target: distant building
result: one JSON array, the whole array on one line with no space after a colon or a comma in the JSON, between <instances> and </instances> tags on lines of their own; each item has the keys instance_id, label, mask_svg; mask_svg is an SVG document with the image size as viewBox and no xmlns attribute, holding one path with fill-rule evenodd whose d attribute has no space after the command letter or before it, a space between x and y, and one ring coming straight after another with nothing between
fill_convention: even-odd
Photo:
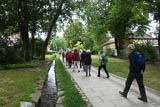
<instances>
[{"instance_id":1,"label":"distant building","mask_svg":"<svg viewBox=\"0 0 160 107\"><path fill-rule=\"evenodd\" d=\"M134 43L139 44L150 42L153 46L158 46L158 39L153 37L152 34L152 32L151 32L147 34L146 34L143 36L138 36L134 35L134 36L128 38L129 42L130 43L136 44Z\"/></svg>"},{"instance_id":2,"label":"distant building","mask_svg":"<svg viewBox=\"0 0 160 107\"><path fill-rule=\"evenodd\" d=\"M157 47L158 45L158 39L153 37L152 34L152 32L151 32L147 34L146 34L143 36L137 36L135 32L135 35L132 36L128 38L128 40L125 45L127 46L127 45L131 43L136 44L140 44L144 43L144 44L148 42L150 42L152 45L153 46ZM116 51L115 42L114 40L111 40L107 41L105 44L104 42L103 50L107 50L105 49L110 48L115 52L116 55Z\"/></svg>"}]
</instances>

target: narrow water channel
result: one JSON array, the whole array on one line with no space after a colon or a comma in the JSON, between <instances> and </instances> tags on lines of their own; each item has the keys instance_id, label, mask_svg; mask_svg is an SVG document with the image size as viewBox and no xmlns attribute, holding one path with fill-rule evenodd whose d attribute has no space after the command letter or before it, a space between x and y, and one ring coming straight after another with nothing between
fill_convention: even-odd
<instances>
[{"instance_id":1,"label":"narrow water channel","mask_svg":"<svg viewBox=\"0 0 160 107\"><path fill-rule=\"evenodd\" d=\"M54 59L49 70L48 74L48 78L46 78L46 80L44 84L43 91L42 89L42 94L39 102L38 107L55 107L56 101L57 88L56 84L55 69L55 61Z\"/></svg>"}]
</instances>

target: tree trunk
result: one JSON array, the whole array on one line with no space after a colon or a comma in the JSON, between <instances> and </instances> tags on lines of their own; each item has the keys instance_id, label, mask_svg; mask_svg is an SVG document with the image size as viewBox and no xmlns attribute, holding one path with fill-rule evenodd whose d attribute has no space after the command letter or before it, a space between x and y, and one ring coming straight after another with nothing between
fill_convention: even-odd
<instances>
[{"instance_id":1,"label":"tree trunk","mask_svg":"<svg viewBox=\"0 0 160 107\"><path fill-rule=\"evenodd\" d=\"M32 42L31 40L32 48L31 59L33 59L35 47L35 31L32 31Z\"/></svg>"},{"instance_id":2,"label":"tree trunk","mask_svg":"<svg viewBox=\"0 0 160 107\"><path fill-rule=\"evenodd\" d=\"M118 39L115 37L115 45L117 52L117 56L120 56L120 52Z\"/></svg>"},{"instance_id":3,"label":"tree trunk","mask_svg":"<svg viewBox=\"0 0 160 107\"><path fill-rule=\"evenodd\" d=\"M22 47L23 51L23 56L25 61L29 61L30 60L29 51L29 42L28 27L28 21L27 17L29 16L23 15L22 14L22 1L18 1L18 6L17 10L18 16L18 20L20 31L21 37L23 44L23 49Z\"/></svg>"},{"instance_id":4,"label":"tree trunk","mask_svg":"<svg viewBox=\"0 0 160 107\"><path fill-rule=\"evenodd\" d=\"M158 31L159 29L158 34L158 42L159 54L160 52L160 19L159 22L159 26Z\"/></svg>"},{"instance_id":5,"label":"tree trunk","mask_svg":"<svg viewBox=\"0 0 160 107\"><path fill-rule=\"evenodd\" d=\"M158 35L158 42L159 54L160 56L160 19L157 21L159 22ZM160 17L160 6L158 4L158 17Z\"/></svg>"},{"instance_id":6,"label":"tree trunk","mask_svg":"<svg viewBox=\"0 0 160 107\"><path fill-rule=\"evenodd\" d=\"M29 51L29 41L28 28L28 24L25 20L21 26L21 29L20 33L21 31L21 36L23 44L23 53L25 61L29 61L30 60Z\"/></svg>"},{"instance_id":7,"label":"tree trunk","mask_svg":"<svg viewBox=\"0 0 160 107\"><path fill-rule=\"evenodd\" d=\"M46 40L45 40L42 52L42 60L45 60L45 57L46 53L49 40L50 39L53 28L57 25L56 24L58 18L61 13L61 10L64 2L62 2L58 9L57 8L56 14L53 19L50 27L48 32Z\"/></svg>"}]
</instances>

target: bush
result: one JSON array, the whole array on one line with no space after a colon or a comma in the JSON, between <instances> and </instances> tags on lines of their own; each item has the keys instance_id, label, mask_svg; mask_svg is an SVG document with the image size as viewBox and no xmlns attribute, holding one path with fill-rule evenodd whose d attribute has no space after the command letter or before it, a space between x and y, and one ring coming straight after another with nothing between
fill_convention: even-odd
<instances>
[{"instance_id":1,"label":"bush","mask_svg":"<svg viewBox=\"0 0 160 107\"><path fill-rule=\"evenodd\" d=\"M155 61L158 57L158 55L156 51L156 48L152 46L150 42L146 43L148 44L135 44L136 50L141 52L143 55L146 61L150 61L155 62Z\"/></svg>"},{"instance_id":2,"label":"bush","mask_svg":"<svg viewBox=\"0 0 160 107\"><path fill-rule=\"evenodd\" d=\"M123 58L127 58L128 57L128 53L126 49L124 49L120 51L121 57Z\"/></svg>"},{"instance_id":3,"label":"bush","mask_svg":"<svg viewBox=\"0 0 160 107\"><path fill-rule=\"evenodd\" d=\"M35 51L34 56L35 57L39 57L40 58L42 54L43 46L44 41L40 39L35 39L35 48L34 53Z\"/></svg>"},{"instance_id":4,"label":"bush","mask_svg":"<svg viewBox=\"0 0 160 107\"><path fill-rule=\"evenodd\" d=\"M2 65L7 64L13 64L20 63L24 62L23 55L22 57L22 52L21 48L17 47L19 46L8 47L8 46L4 48L0 51L0 56L1 56L0 60L0 64Z\"/></svg>"},{"instance_id":5,"label":"bush","mask_svg":"<svg viewBox=\"0 0 160 107\"><path fill-rule=\"evenodd\" d=\"M108 56L117 56L115 54L115 50L110 48L108 48L105 50L105 54Z\"/></svg>"}]
</instances>

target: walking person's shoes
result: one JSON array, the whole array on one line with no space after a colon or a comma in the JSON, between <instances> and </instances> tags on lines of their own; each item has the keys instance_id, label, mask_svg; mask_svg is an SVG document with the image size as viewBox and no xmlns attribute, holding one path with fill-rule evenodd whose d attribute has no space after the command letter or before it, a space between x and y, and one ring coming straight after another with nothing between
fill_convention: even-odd
<instances>
[{"instance_id":1,"label":"walking person's shoes","mask_svg":"<svg viewBox=\"0 0 160 107\"><path fill-rule=\"evenodd\" d=\"M100 75L97 75L97 77L100 77Z\"/></svg>"},{"instance_id":2,"label":"walking person's shoes","mask_svg":"<svg viewBox=\"0 0 160 107\"><path fill-rule=\"evenodd\" d=\"M88 75L91 76L91 74Z\"/></svg>"},{"instance_id":3,"label":"walking person's shoes","mask_svg":"<svg viewBox=\"0 0 160 107\"><path fill-rule=\"evenodd\" d=\"M80 72L80 70L77 71Z\"/></svg>"},{"instance_id":4,"label":"walking person's shoes","mask_svg":"<svg viewBox=\"0 0 160 107\"><path fill-rule=\"evenodd\" d=\"M109 76L105 77L107 78L111 77Z\"/></svg>"},{"instance_id":5,"label":"walking person's shoes","mask_svg":"<svg viewBox=\"0 0 160 107\"><path fill-rule=\"evenodd\" d=\"M126 96L122 91L119 91L119 94L126 98L127 98L127 94Z\"/></svg>"},{"instance_id":6,"label":"walking person's shoes","mask_svg":"<svg viewBox=\"0 0 160 107\"><path fill-rule=\"evenodd\" d=\"M144 99L140 97L138 97L138 99L144 102L148 102L147 99Z\"/></svg>"}]
</instances>

